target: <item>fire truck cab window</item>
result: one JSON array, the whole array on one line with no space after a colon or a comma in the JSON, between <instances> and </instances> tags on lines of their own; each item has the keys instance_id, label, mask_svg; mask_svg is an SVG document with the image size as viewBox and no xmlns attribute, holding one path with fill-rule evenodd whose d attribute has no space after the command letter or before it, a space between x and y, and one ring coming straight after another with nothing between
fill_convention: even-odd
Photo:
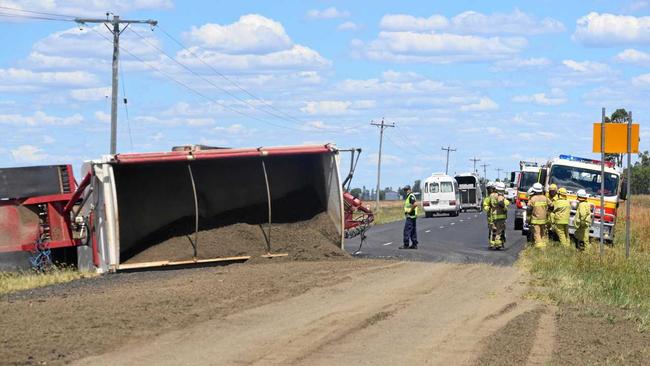
<instances>
[{"instance_id":1,"label":"fire truck cab window","mask_svg":"<svg viewBox=\"0 0 650 366\"><path fill-rule=\"evenodd\" d=\"M589 195L600 195L601 185L601 180L600 171L595 170L591 170L575 167L557 165L552 167L550 175L550 183L555 183L560 187L564 187L569 191L574 193L583 188ZM605 177L605 187L604 196L613 196L617 194L618 188L618 175L608 173Z\"/></svg>"}]
</instances>

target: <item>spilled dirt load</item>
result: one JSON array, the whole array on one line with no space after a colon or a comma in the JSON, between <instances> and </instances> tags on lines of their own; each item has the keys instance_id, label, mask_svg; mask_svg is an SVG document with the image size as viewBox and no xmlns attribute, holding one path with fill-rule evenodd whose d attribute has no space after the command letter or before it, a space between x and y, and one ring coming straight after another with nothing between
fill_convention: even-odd
<instances>
[{"instance_id":1,"label":"spilled dirt load","mask_svg":"<svg viewBox=\"0 0 650 366\"><path fill-rule=\"evenodd\" d=\"M310 219L294 223L280 223L271 225L270 238L270 253L287 253L290 260L318 260L350 256L346 252L338 247L336 241L332 239L338 236L336 229L326 213L320 213ZM248 255L254 257L258 257L267 253L268 224L235 223L227 226L201 230L198 233L198 238L196 248L196 258L203 259L243 256ZM125 264L170 260L174 261L191 260L194 256L194 233L189 233L177 235L150 246L124 261ZM175 228L169 228L166 233L173 233ZM181 227L188 225L177 224Z\"/></svg>"}]
</instances>

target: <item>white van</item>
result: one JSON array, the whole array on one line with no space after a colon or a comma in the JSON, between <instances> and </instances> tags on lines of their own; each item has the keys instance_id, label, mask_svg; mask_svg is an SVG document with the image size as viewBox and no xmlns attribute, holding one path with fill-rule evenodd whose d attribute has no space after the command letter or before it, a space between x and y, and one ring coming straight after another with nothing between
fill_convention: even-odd
<instances>
[{"instance_id":1,"label":"white van","mask_svg":"<svg viewBox=\"0 0 650 366\"><path fill-rule=\"evenodd\" d=\"M425 179L422 191L422 208L424 209L426 217L431 217L437 213L448 213L452 216L458 216L461 209L460 200L460 195L457 182L454 178L443 173L435 173Z\"/></svg>"}]
</instances>

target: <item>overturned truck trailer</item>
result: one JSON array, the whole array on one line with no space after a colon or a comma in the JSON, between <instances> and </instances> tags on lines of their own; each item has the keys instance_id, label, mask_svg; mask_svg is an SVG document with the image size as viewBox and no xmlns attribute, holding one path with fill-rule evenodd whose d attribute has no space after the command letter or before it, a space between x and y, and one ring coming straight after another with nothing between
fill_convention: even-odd
<instances>
[{"instance_id":1,"label":"overturned truck trailer","mask_svg":"<svg viewBox=\"0 0 650 366\"><path fill-rule=\"evenodd\" d=\"M298 257L313 250L341 250L343 243L343 210L342 189L339 179L338 151L331 145L236 149L199 149L190 147L185 150L160 153L120 154L85 163L82 169L84 174L90 173L91 181L84 194L81 214L89 218L89 244L77 247L79 268L103 272L135 268L229 260L244 260L254 256L290 254Z\"/></svg>"}]
</instances>

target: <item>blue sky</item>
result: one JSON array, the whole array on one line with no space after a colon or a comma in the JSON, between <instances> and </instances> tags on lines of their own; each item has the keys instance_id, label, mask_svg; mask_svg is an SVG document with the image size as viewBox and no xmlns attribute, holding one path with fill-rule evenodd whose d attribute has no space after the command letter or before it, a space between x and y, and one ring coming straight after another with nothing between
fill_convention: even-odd
<instances>
[{"instance_id":1,"label":"blue sky","mask_svg":"<svg viewBox=\"0 0 650 366\"><path fill-rule=\"evenodd\" d=\"M512 171L522 159L544 160L562 153L596 157L591 151L591 124L600 118L600 107L631 109L641 128L643 151L650 132L644 121L650 113L650 1L436 1L246 1L180 2L171 0L33 1L0 0L0 40L5 51L0 54L0 166L72 163L76 167L109 151L109 133L111 54L110 33L101 25L76 26L75 22L27 19L36 12L100 18L108 11L127 19L158 19L160 27L134 26L122 33L122 79L128 103L128 118L123 104L119 109L118 152L168 151L174 145L201 144L236 147L286 145L332 142L341 147L362 147L363 152L353 185L374 187L379 131L369 123L383 119L398 126L385 131L381 186L400 186L444 169L444 145L456 148L450 159L450 172L471 171L474 155L487 165L488 178L496 178L496 168ZM41 17L70 19L42 13Z\"/></svg>"}]
</instances>

